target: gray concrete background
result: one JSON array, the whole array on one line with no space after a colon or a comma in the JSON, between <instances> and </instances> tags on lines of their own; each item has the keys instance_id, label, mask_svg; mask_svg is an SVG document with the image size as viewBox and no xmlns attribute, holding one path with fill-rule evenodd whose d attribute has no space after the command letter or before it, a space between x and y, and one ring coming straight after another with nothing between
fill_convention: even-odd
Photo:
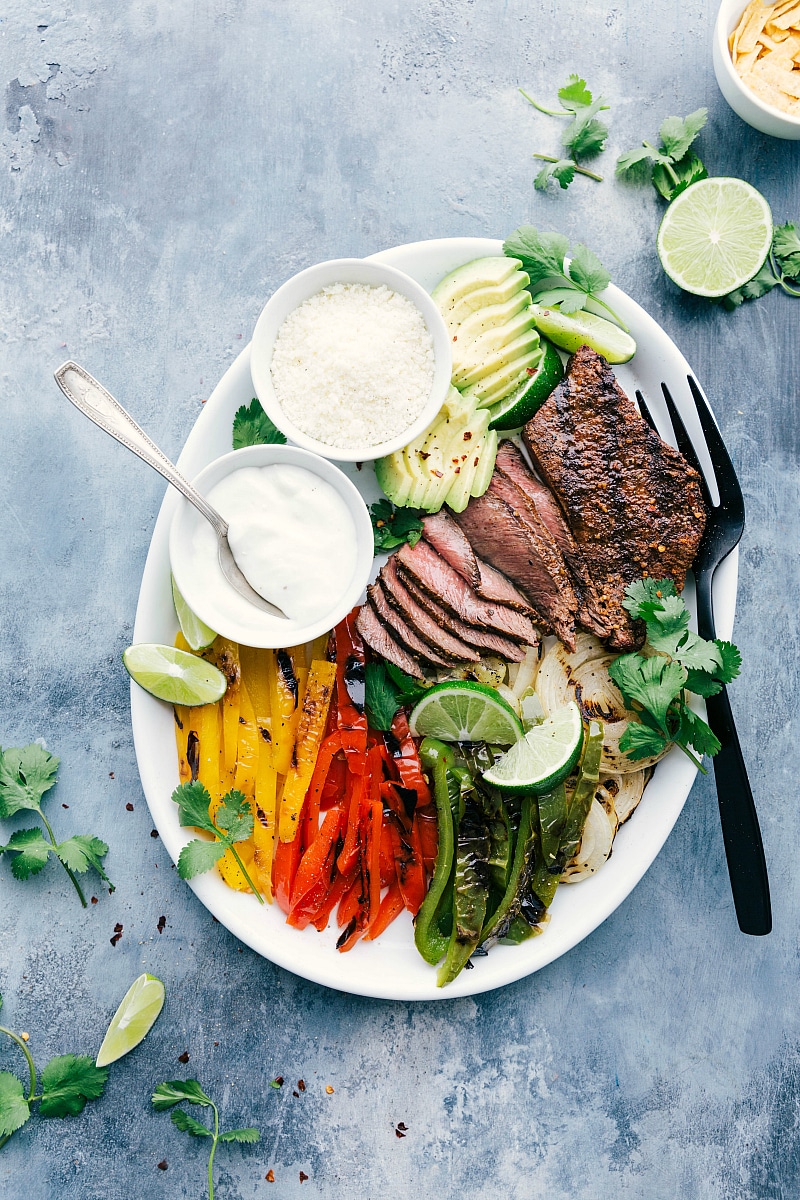
<instances>
[{"instance_id":1,"label":"gray concrete background","mask_svg":"<svg viewBox=\"0 0 800 1200\"><path fill-rule=\"evenodd\" d=\"M159 1080L194 1073L219 1101L226 1123L259 1126L261 1144L219 1150L217 1196L408 1200L424 1193L444 1198L783 1200L798 1195L800 1035L797 998L798 679L798 303L776 293L731 315L678 294L659 270L653 243L662 206L651 189L613 183L615 155L654 133L665 115L710 108L699 149L711 173L744 175L765 193L778 220L800 219L800 145L772 141L743 126L720 99L710 66L714 0L643 4L625 0L351 0L7 1L0 18L0 74L7 104L0 139L0 498L0 741L11 746L43 736L64 762L48 807L59 832L95 831L111 844L107 864L118 890L84 912L55 864L24 885L0 862L0 981L6 1023L28 1032L37 1063L61 1052L94 1052L120 995L143 968L165 979L168 1005L146 1043L113 1069L105 1095L74 1120L32 1120L0 1154L0 1194L10 1198L95 1200L203 1196L205 1148L150 1111L149 1094ZM505 235L526 219L583 240L679 343L712 397L748 500L736 635L746 666L731 695L757 796L773 883L775 931L767 940L740 936L732 912L712 781L699 782L661 856L631 897L589 940L540 974L493 994L430 1006L364 1001L315 987L259 959L216 924L176 877L152 827L138 781L120 653L130 639L140 575L163 486L68 409L52 382L52 369L69 354L123 398L166 451L176 455L212 387L247 339L267 294L294 271L328 256L363 255L399 242L446 235ZM612 103L604 185L578 179L567 193L535 194L531 152L555 150L560 126L525 105L518 84L550 99L572 69ZM0 1068L21 1070L22 1060L3 1038Z\"/></svg>"}]
</instances>

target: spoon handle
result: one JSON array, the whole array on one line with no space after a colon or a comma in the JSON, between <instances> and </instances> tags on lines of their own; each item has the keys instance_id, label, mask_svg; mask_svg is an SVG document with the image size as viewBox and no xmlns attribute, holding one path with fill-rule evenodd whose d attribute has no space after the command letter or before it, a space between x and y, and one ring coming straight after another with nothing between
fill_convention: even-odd
<instances>
[{"instance_id":1,"label":"spoon handle","mask_svg":"<svg viewBox=\"0 0 800 1200\"><path fill-rule=\"evenodd\" d=\"M75 362L67 361L55 371L55 379L65 396L87 417L157 471L205 516L219 536L227 537L228 526L222 517L184 477L119 403L96 379Z\"/></svg>"}]
</instances>

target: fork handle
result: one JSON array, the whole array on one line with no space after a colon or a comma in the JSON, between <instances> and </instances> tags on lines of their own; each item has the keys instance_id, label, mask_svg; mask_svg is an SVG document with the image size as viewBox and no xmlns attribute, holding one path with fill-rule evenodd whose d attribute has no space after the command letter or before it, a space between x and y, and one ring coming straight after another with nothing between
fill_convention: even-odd
<instances>
[{"instance_id":1,"label":"fork handle","mask_svg":"<svg viewBox=\"0 0 800 1200\"><path fill-rule=\"evenodd\" d=\"M720 817L729 875L738 924L742 932L754 935L765 935L771 933L772 921L768 876L759 822L726 688L706 700L708 724L721 743L721 748L713 760ZM716 637L711 592L711 578L700 574L697 584L698 631L701 637L712 640Z\"/></svg>"}]
</instances>

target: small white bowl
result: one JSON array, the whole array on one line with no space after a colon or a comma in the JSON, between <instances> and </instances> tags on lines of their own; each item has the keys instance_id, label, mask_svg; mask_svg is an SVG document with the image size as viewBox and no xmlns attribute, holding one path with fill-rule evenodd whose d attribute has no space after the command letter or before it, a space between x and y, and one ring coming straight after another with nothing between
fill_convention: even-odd
<instances>
[{"instance_id":1,"label":"small white bowl","mask_svg":"<svg viewBox=\"0 0 800 1200\"><path fill-rule=\"evenodd\" d=\"M331 609L311 624L273 616L251 605L227 584L215 559L213 565L219 574L211 587L207 569L199 566L193 545L196 529L208 523L195 508L183 499L172 521L169 542L170 563L178 588L192 611L219 634L243 645L262 648L277 648L304 643L330 630L361 600L372 568L374 552L371 521L365 502L352 482L332 463L303 449L282 445L258 445L234 451L217 459L200 472L192 482L202 495L207 495L212 488L232 472L249 467L262 467L280 464L302 467L335 488L346 504L354 525L356 541L356 564L351 582L343 595L331 598Z\"/></svg>"},{"instance_id":2,"label":"small white bowl","mask_svg":"<svg viewBox=\"0 0 800 1200\"><path fill-rule=\"evenodd\" d=\"M786 113L762 100L748 88L734 68L728 46L728 38L737 25L746 5L742 0L721 0L713 36L713 65L718 84L724 97L732 109L747 123L760 132L779 138L793 140L800 139L800 118Z\"/></svg>"},{"instance_id":3,"label":"small white bowl","mask_svg":"<svg viewBox=\"0 0 800 1200\"><path fill-rule=\"evenodd\" d=\"M444 403L449 388L452 368L452 353L449 334L443 318L428 292L409 276L394 268L366 260L346 258L326 261L311 267L290 278L270 298L257 321L251 345L251 371L254 388L264 410L278 428L294 443L329 459L341 461L366 462L389 454L405 445L429 426ZM419 310L433 339L434 375L429 398L421 413L398 435L378 444L353 447L337 447L317 440L298 428L283 411L272 381L271 362L278 331L292 311L326 287L337 283L348 284L384 285L409 299Z\"/></svg>"}]
</instances>

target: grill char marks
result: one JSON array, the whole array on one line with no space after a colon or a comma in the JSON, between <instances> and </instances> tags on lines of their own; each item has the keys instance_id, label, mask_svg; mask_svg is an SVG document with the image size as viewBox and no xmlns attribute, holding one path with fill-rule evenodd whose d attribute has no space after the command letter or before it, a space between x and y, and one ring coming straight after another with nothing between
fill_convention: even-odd
<instances>
[{"instance_id":1,"label":"grill char marks","mask_svg":"<svg viewBox=\"0 0 800 1200\"><path fill-rule=\"evenodd\" d=\"M413 549L407 543L396 552L396 558L404 578L408 577L421 589L433 597L441 606L455 615L466 624L494 631L521 643L535 645L538 641L537 631L525 614L480 598L467 583L425 540L420 540Z\"/></svg>"},{"instance_id":2,"label":"grill char marks","mask_svg":"<svg viewBox=\"0 0 800 1200\"><path fill-rule=\"evenodd\" d=\"M420 663L434 668L448 665L448 661L427 644L411 626L404 620L402 615L388 602L380 579L367 589L369 601L379 619L387 628L391 636L410 654Z\"/></svg>"},{"instance_id":3,"label":"grill char marks","mask_svg":"<svg viewBox=\"0 0 800 1200\"><path fill-rule=\"evenodd\" d=\"M433 597L417 586L411 578L405 575L400 567L396 575L413 598L433 619L439 628L448 631L472 648L498 655L505 660L511 662L521 662L524 658L524 652L517 643L490 630L468 625L442 607Z\"/></svg>"},{"instance_id":4,"label":"grill char marks","mask_svg":"<svg viewBox=\"0 0 800 1200\"><path fill-rule=\"evenodd\" d=\"M356 622L358 630L364 640L371 649L406 673L416 678L420 678L422 673L418 664L391 636L380 620L369 602L361 606Z\"/></svg>"},{"instance_id":5,"label":"grill char marks","mask_svg":"<svg viewBox=\"0 0 800 1200\"><path fill-rule=\"evenodd\" d=\"M380 573L380 582L387 600L398 611L405 622L432 648L447 661L454 663L478 661L480 656L472 646L458 636L452 626L444 625L435 619L405 585L399 576L394 558L390 557Z\"/></svg>"},{"instance_id":6,"label":"grill char marks","mask_svg":"<svg viewBox=\"0 0 800 1200\"><path fill-rule=\"evenodd\" d=\"M453 567L483 599L503 604L532 616L533 610L527 600L511 581L486 563L478 559L464 532L446 510L442 509L436 514L423 518L423 535L441 557Z\"/></svg>"},{"instance_id":7,"label":"grill char marks","mask_svg":"<svg viewBox=\"0 0 800 1200\"><path fill-rule=\"evenodd\" d=\"M578 604L576 620L578 624L599 638L607 638L612 630L599 611L600 606L595 587L580 551L552 492L532 474L515 443L505 439L498 448L495 471L503 475L518 487L550 533L562 555L570 573Z\"/></svg>"},{"instance_id":8,"label":"grill char marks","mask_svg":"<svg viewBox=\"0 0 800 1200\"><path fill-rule=\"evenodd\" d=\"M707 517L696 471L649 427L617 384L612 370L601 356L584 345L573 355L567 375L524 429L523 437L537 470L558 499L596 588L599 614L610 627L609 646L626 651L641 644L641 634L622 607L625 585L643 576L672 578L681 591L686 573L696 554Z\"/></svg>"}]
</instances>

